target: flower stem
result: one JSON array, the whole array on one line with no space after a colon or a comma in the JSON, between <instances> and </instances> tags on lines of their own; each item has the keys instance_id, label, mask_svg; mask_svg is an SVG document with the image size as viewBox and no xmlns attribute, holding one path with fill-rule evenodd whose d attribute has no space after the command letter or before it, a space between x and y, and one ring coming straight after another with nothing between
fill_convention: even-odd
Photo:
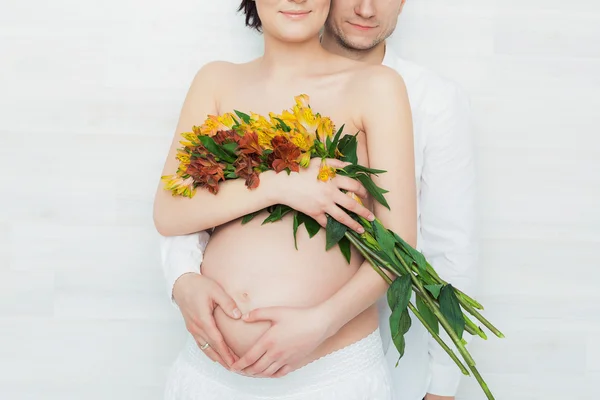
<instances>
[{"instance_id":1,"label":"flower stem","mask_svg":"<svg viewBox=\"0 0 600 400\"><path fill-rule=\"evenodd\" d=\"M409 302L408 307L413 313L421 322L437 342L448 354L457 365L460 369L463 374L469 376L469 372L464 365L458 358L456 355L449 347L439 336L438 334L434 332L424 319L418 310L413 304Z\"/></svg>"},{"instance_id":2,"label":"flower stem","mask_svg":"<svg viewBox=\"0 0 600 400\"><path fill-rule=\"evenodd\" d=\"M397 249L394 249L394 253L404 268L406 272L410 274L412 280L419 288L422 293L422 298L430 307L432 311L436 316L455 344L468 365L475 365L475 362L459 339L457 334L443 315L433 300L425 290L421 283L411 271L406 262L399 253Z\"/></svg>"},{"instance_id":3,"label":"flower stem","mask_svg":"<svg viewBox=\"0 0 600 400\"><path fill-rule=\"evenodd\" d=\"M423 299L431 309L453 341L465 361L473 373L476 379L489 400L493 400L494 398L487 385L475 367L475 362L474 360L458 336L432 300L428 293L426 293L421 283L413 273L410 268L400 254L399 255L398 249L394 249L394 253L404 268L406 272L410 274L412 280L421 290ZM470 309L476 312L471 306Z\"/></svg>"},{"instance_id":4,"label":"flower stem","mask_svg":"<svg viewBox=\"0 0 600 400\"><path fill-rule=\"evenodd\" d=\"M390 285L393 283L390 277L386 275L371 257L369 253L369 249L365 246L358 240L352 235L347 232L346 231L345 236L359 251L365 259L367 259L375 271Z\"/></svg>"},{"instance_id":5,"label":"flower stem","mask_svg":"<svg viewBox=\"0 0 600 400\"><path fill-rule=\"evenodd\" d=\"M469 304L462 304L466 311L467 311L471 314L476 318L498 337L501 338L505 338L504 334L500 331L484 317L476 310Z\"/></svg>"}]
</instances>

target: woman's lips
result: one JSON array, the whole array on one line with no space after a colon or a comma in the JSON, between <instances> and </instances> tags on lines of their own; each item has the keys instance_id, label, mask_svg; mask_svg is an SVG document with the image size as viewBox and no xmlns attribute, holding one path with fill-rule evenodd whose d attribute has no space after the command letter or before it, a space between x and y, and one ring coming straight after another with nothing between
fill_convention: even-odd
<instances>
[{"instance_id":1,"label":"woman's lips","mask_svg":"<svg viewBox=\"0 0 600 400\"><path fill-rule=\"evenodd\" d=\"M288 18L295 20L304 18L305 17L311 12L309 11L282 11L281 13Z\"/></svg>"}]
</instances>

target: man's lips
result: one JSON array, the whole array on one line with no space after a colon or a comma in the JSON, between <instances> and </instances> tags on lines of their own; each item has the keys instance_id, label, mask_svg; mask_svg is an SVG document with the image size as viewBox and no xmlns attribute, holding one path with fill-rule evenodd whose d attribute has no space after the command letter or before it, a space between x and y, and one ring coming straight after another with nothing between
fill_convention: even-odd
<instances>
[{"instance_id":1,"label":"man's lips","mask_svg":"<svg viewBox=\"0 0 600 400\"><path fill-rule=\"evenodd\" d=\"M362 30L367 30L375 28L377 26L372 26L357 24L358 23L347 22L351 25L357 29Z\"/></svg>"}]
</instances>

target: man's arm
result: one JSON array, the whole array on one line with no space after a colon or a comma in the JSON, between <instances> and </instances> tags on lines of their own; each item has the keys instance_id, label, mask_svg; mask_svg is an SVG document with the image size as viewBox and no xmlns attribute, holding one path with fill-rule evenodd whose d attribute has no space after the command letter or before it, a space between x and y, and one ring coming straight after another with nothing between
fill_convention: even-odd
<instances>
[{"instance_id":1,"label":"man's arm","mask_svg":"<svg viewBox=\"0 0 600 400\"><path fill-rule=\"evenodd\" d=\"M430 110L431 114L426 117L424 133L427 137L424 160L420 201L421 211L421 231L422 237L421 250L430 263L443 279L470 295L474 295L477 257L476 230L475 177L474 157L472 146L470 112L468 100L458 87L448 84L443 95L444 100L437 110ZM430 337L429 346L431 379L428 393L444 396L455 396L462 374L454 363L434 339ZM445 331L440 331L440 335L447 343L449 339ZM464 339L469 341L472 336L465 332Z\"/></svg>"},{"instance_id":2,"label":"man's arm","mask_svg":"<svg viewBox=\"0 0 600 400\"><path fill-rule=\"evenodd\" d=\"M160 246L162 266L167 286L167 291L173 304L177 306L173 296L173 291L176 281L183 275L189 273L200 273L201 263L203 259L203 255L209 240L210 236L207 231L178 236L160 236Z\"/></svg>"}]
</instances>

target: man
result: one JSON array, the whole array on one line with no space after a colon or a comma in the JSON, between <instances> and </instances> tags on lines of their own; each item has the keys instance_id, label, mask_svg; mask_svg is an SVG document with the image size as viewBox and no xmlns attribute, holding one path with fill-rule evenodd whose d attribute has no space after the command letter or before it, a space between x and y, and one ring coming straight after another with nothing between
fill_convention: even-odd
<instances>
[{"instance_id":1,"label":"man","mask_svg":"<svg viewBox=\"0 0 600 400\"><path fill-rule=\"evenodd\" d=\"M398 71L403 77L407 87L413 115L417 188L419 197L419 230L418 247L442 277L467 293L473 294L475 276L476 250L474 234L474 169L469 128L469 109L466 99L454 84L396 56L385 45L385 41L394 30L406 0L333 0L329 16L323 31L322 46L330 52L372 64L382 63ZM228 364L228 350L212 318L212 311L219 305L231 318L240 318L240 313L234 302L217 283L199 274L203 251L209 239L207 231L196 234L164 238L162 247L163 265L172 297L182 313L188 329L194 336L208 337L212 347L201 346L208 356L224 365ZM390 312L384 298L380 304L381 319L380 324L386 354L392 370L396 400L453 400L461 377L460 371L414 316L412 327L406 335L406 352L396 368L398 353L390 339L388 319Z\"/></svg>"}]
</instances>

